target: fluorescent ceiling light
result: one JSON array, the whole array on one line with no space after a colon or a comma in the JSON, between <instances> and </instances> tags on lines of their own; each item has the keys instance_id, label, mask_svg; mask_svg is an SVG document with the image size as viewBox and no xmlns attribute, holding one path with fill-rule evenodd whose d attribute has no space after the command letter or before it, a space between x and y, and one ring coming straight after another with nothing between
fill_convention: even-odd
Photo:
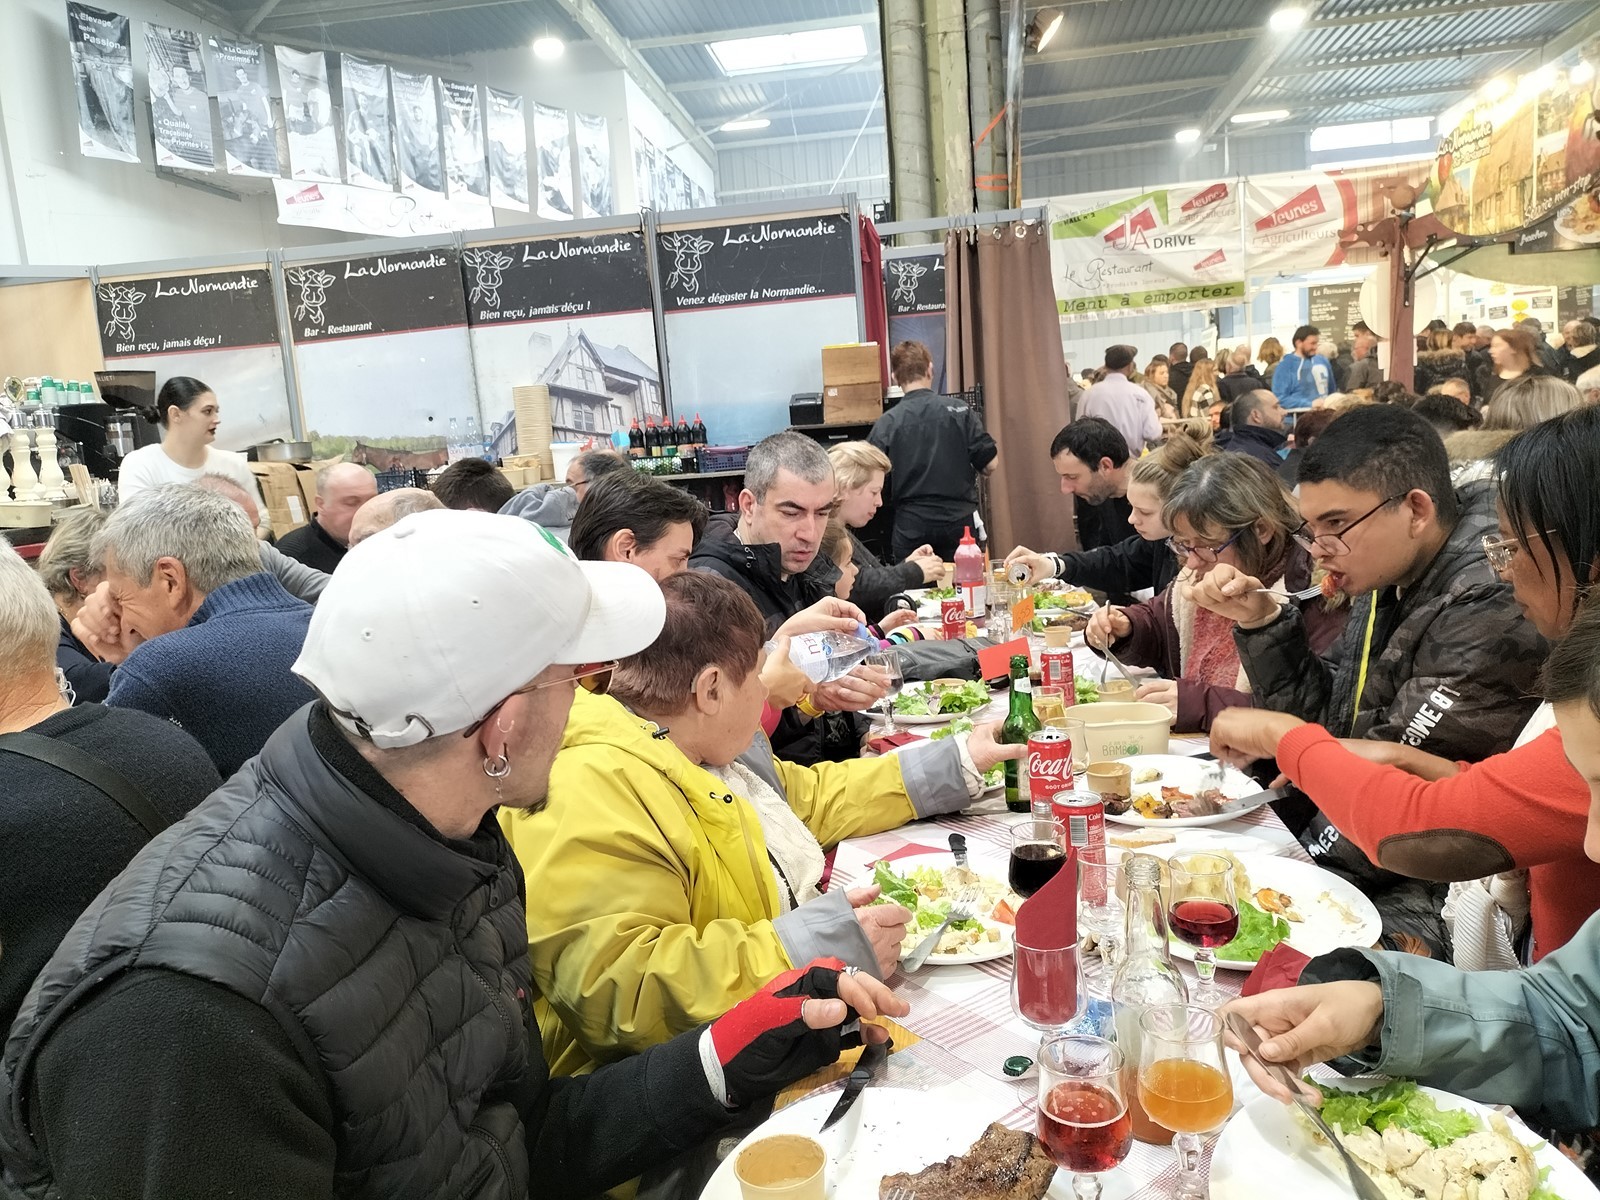
<instances>
[{"instance_id":1,"label":"fluorescent ceiling light","mask_svg":"<svg viewBox=\"0 0 1600 1200\"><path fill-rule=\"evenodd\" d=\"M1522 82L1525 87L1532 90L1535 94L1539 94L1551 88L1556 82L1558 75L1558 68L1553 64L1545 64L1523 78Z\"/></svg>"},{"instance_id":2,"label":"fluorescent ceiling light","mask_svg":"<svg viewBox=\"0 0 1600 1200\"><path fill-rule=\"evenodd\" d=\"M532 52L537 58L547 61L551 61L561 58L564 54L566 46L563 40L557 37L546 35L535 39L532 44Z\"/></svg>"},{"instance_id":3,"label":"fluorescent ceiling light","mask_svg":"<svg viewBox=\"0 0 1600 1200\"><path fill-rule=\"evenodd\" d=\"M1276 109L1232 114L1230 122L1236 124L1247 124L1271 122L1286 119L1290 114L1288 110Z\"/></svg>"},{"instance_id":4,"label":"fluorescent ceiling light","mask_svg":"<svg viewBox=\"0 0 1600 1200\"><path fill-rule=\"evenodd\" d=\"M707 48L722 71L727 75L854 62L866 56L867 46L864 30L860 23L816 30L728 40L709 43Z\"/></svg>"},{"instance_id":5,"label":"fluorescent ceiling light","mask_svg":"<svg viewBox=\"0 0 1600 1200\"><path fill-rule=\"evenodd\" d=\"M1577 85L1586 85L1593 80L1595 73L1595 66L1585 59L1579 62L1569 73L1570 82Z\"/></svg>"},{"instance_id":6,"label":"fluorescent ceiling light","mask_svg":"<svg viewBox=\"0 0 1600 1200\"><path fill-rule=\"evenodd\" d=\"M1028 26L1026 42L1029 50L1034 53L1040 53L1058 33L1064 21L1064 15L1059 9L1051 8L1039 9Z\"/></svg>"},{"instance_id":7,"label":"fluorescent ceiling light","mask_svg":"<svg viewBox=\"0 0 1600 1200\"><path fill-rule=\"evenodd\" d=\"M1497 102L1504 99L1512 94L1513 86L1510 80L1504 76L1496 76L1484 85L1484 95L1491 102Z\"/></svg>"},{"instance_id":8,"label":"fluorescent ceiling light","mask_svg":"<svg viewBox=\"0 0 1600 1200\"><path fill-rule=\"evenodd\" d=\"M1308 15L1306 9L1297 5L1290 5L1274 10L1269 19L1269 28L1275 32L1284 33L1296 31L1304 25Z\"/></svg>"},{"instance_id":9,"label":"fluorescent ceiling light","mask_svg":"<svg viewBox=\"0 0 1600 1200\"><path fill-rule=\"evenodd\" d=\"M1190 144L1196 142L1200 138L1201 130L1194 127L1190 127L1178 130L1175 135L1175 141L1180 144Z\"/></svg>"},{"instance_id":10,"label":"fluorescent ceiling light","mask_svg":"<svg viewBox=\"0 0 1600 1200\"><path fill-rule=\"evenodd\" d=\"M771 123L769 118L758 118L736 119L724 123L718 128L723 132L735 132L761 130L769 127Z\"/></svg>"}]
</instances>

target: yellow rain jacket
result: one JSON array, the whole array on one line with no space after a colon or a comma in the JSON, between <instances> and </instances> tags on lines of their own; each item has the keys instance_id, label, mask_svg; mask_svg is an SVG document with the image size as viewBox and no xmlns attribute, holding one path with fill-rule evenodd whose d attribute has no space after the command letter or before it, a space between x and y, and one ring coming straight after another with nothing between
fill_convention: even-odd
<instances>
[{"instance_id":1,"label":"yellow rain jacket","mask_svg":"<svg viewBox=\"0 0 1600 1200\"><path fill-rule=\"evenodd\" d=\"M828 952L876 972L870 946L841 893L829 894L785 914L756 810L715 776L693 763L652 723L635 716L615 700L578 693L553 771L547 807L538 812L502 810L499 819L526 873L529 944L547 1061L555 1075L575 1074L644 1049L720 1015L791 966ZM739 761L767 781L825 847L969 803L955 738L897 756L803 767L774 759L764 737Z\"/></svg>"}]
</instances>

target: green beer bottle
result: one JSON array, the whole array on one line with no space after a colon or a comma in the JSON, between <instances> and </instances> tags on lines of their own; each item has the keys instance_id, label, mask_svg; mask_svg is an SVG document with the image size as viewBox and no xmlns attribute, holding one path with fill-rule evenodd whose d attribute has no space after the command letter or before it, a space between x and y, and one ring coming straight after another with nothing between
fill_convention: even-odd
<instances>
[{"instance_id":1,"label":"green beer bottle","mask_svg":"<svg viewBox=\"0 0 1600 1200\"><path fill-rule=\"evenodd\" d=\"M1018 654L1010 659L1011 694L1008 714L1001 728L999 742L1026 746L1030 735L1042 727L1033 710L1029 657ZM1005 796L1007 808L1012 813L1028 814L1031 809L1031 792L1025 757L1020 760L1009 760L1004 764Z\"/></svg>"}]
</instances>

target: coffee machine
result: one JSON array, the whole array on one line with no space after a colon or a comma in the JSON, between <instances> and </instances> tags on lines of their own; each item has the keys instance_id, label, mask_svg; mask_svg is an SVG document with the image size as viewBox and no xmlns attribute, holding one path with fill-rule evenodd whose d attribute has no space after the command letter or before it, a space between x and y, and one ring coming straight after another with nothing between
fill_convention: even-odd
<instances>
[{"instance_id":1,"label":"coffee machine","mask_svg":"<svg viewBox=\"0 0 1600 1200\"><path fill-rule=\"evenodd\" d=\"M79 444L84 464L95 478L116 481L122 459L135 448L160 443L159 429L138 412L154 412L156 397L156 375L154 371L117 370L95 372L96 389L104 402L61 406L56 409L59 437Z\"/></svg>"}]
</instances>

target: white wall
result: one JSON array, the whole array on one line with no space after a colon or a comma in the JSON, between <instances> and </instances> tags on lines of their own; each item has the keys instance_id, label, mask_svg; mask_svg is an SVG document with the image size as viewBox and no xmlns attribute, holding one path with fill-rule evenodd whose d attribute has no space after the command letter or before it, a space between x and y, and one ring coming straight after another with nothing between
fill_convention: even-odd
<instances>
[{"instance_id":1,"label":"white wall","mask_svg":"<svg viewBox=\"0 0 1600 1200\"><path fill-rule=\"evenodd\" d=\"M629 148L625 173L626 180L618 194L630 200L629 208L637 209L638 201L633 172L632 142L634 128L642 133L659 152L665 151L691 181L697 184L713 199L717 199L717 181L706 138L690 143L681 130L666 117L629 76L624 81L629 117Z\"/></svg>"}]
</instances>

